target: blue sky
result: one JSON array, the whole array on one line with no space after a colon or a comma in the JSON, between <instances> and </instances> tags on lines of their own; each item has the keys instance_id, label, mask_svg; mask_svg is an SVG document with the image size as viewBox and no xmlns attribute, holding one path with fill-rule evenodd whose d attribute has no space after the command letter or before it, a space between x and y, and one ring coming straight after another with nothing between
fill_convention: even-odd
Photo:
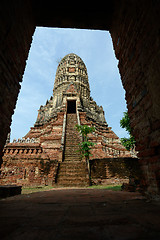
<instances>
[{"instance_id":1,"label":"blue sky","mask_svg":"<svg viewBox=\"0 0 160 240\"><path fill-rule=\"evenodd\" d=\"M53 88L56 71L59 60L69 53L74 53L81 57L87 68L90 86L91 95L98 105L102 105L104 110L107 123L119 137L128 136L125 130L121 128L119 122L123 115L123 112L126 111L125 92L122 86L118 69L118 62L115 56L110 35L108 31L69 29L47 28L39 28L36 29L28 58L23 80L14 115L12 116L11 135L11 140L21 138L26 134L35 123L40 105L44 105L53 93Z\"/></svg>"}]
</instances>

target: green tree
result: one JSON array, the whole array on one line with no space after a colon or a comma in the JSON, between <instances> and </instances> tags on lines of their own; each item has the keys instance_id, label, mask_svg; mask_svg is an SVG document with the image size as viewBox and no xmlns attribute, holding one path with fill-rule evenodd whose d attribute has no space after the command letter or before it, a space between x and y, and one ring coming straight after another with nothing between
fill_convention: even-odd
<instances>
[{"instance_id":1,"label":"green tree","mask_svg":"<svg viewBox=\"0 0 160 240\"><path fill-rule=\"evenodd\" d=\"M132 131L131 127L130 126L130 119L128 115L128 112L124 112L124 116L123 117L120 121L120 126L126 130L129 134L129 138L121 138L121 142L123 145L124 146L125 146L127 150L133 149L136 141L135 140L131 133Z\"/></svg>"}]
</instances>

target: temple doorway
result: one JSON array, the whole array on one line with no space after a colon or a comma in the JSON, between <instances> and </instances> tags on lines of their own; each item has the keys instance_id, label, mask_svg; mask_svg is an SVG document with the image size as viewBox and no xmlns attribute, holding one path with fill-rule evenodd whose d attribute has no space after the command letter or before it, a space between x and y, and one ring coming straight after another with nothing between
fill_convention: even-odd
<instances>
[{"instance_id":1,"label":"temple doorway","mask_svg":"<svg viewBox=\"0 0 160 240\"><path fill-rule=\"evenodd\" d=\"M76 113L76 100L70 100L68 101L67 102L67 113Z\"/></svg>"}]
</instances>

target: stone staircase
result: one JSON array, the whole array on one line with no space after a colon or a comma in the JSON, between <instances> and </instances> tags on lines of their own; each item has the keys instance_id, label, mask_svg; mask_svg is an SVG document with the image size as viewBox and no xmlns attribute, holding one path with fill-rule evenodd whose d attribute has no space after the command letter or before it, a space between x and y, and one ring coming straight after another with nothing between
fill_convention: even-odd
<instances>
[{"instance_id":1,"label":"stone staircase","mask_svg":"<svg viewBox=\"0 0 160 240\"><path fill-rule=\"evenodd\" d=\"M76 129L75 130L75 126L77 123L77 117L75 113L69 114L67 114L67 119L66 130L65 141L64 160L63 162L59 164L59 167L57 181L58 186L71 187L80 187L89 186L89 179L88 172L86 167L86 163L81 161L80 151L79 153L78 151L79 147L78 145L81 141L80 135Z\"/></svg>"}]
</instances>

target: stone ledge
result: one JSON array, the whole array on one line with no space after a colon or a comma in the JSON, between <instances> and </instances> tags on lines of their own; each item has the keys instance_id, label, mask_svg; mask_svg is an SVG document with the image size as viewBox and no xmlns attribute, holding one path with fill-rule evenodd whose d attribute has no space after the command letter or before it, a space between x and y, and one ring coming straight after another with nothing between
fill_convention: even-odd
<instances>
[{"instance_id":1,"label":"stone ledge","mask_svg":"<svg viewBox=\"0 0 160 240\"><path fill-rule=\"evenodd\" d=\"M22 186L10 185L3 185L5 186L0 186L0 198L4 198L17 195L21 194L22 188Z\"/></svg>"}]
</instances>

